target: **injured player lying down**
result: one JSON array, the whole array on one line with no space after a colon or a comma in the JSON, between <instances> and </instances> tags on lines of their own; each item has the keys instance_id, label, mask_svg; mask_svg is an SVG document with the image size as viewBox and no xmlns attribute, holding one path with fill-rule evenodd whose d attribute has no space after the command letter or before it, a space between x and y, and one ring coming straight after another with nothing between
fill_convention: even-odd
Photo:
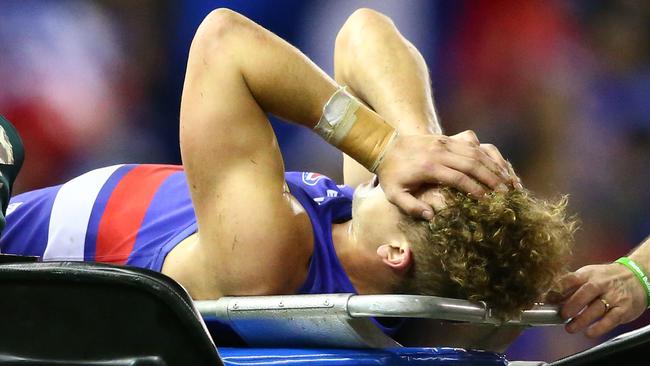
<instances>
[{"instance_id":1,"label":"injured player lying down","mask_svg":"<svg viewBox=\"0 0 650 366\"><path fill-rule=\"evenodd\" d=\"M572 222L565 217L565 203L537 200L524 188L494 146L480 143L472 132L444 137L436 119L426 66L417 50L405 40L387 17L364 8L353 13L339 32L335 47L335 82L291 45L237 13L227 10L214 10L199 27L191 47L182 99L180 126L183 166L121 165L91 171L60 186L25 193L12 199L1 244L2 252L40 255L45 260L85 260L141 266L165 273L183 285L195 299L214 299L222 296L354 292L361 294L400 293L430 295L484 301L505 318L531 306L549 289L566 262L572 240ZM317 173L286 172L267 112L312 129L345 154L345 186ZM462 339L426 342L497 350L504 346L474 339L466 332Z\"/></svg>"}]
</instances>

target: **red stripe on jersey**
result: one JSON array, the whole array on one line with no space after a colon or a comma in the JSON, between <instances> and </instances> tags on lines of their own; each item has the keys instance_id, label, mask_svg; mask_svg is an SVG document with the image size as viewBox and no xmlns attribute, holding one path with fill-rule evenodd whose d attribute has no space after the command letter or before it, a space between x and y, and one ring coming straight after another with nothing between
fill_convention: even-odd
<instances>
[{"instance_id":1,"label":"red stripe on jersey","mask_svg":"<svg viewBox=\"0 0 650 366\"><path fill-rule=\"evenodd\" d=\"M160 186L168 176L183 169L179 166L161 165L139 165L126 174L117 185L110 196L99 224L96 245L95 261L118 264L125 264L133 249L140 228L152 199Z\"/></svg>"}]
</instances>

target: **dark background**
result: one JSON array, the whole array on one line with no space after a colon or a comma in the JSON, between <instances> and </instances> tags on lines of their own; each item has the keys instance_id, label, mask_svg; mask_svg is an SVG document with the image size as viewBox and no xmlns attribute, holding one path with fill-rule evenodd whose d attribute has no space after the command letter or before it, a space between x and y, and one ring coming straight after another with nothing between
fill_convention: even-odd
<instances>
[{"instance_id":1,"label":"dark background","mask_svg":"<svg viewBox=\"0 0 650 366\"><path fill-rule=\"evenodd\" d=\"M181 90L189 44L199 23L213 8L228 7L242 13L297 46L326 71L332 73L332 51L336 32L353 10L366 5L392 17L404 35L420 49L430 67L437 106L446 134L475 129L482 141L497 145L522 177L524 184L545 198L569 193L571 212L578 215L582 223L572 267L610 261L624 255L650 233L650 1L551 1L547 0L409 1L153 1L66 1L0 0L0 112L16 123L25 141L28 156L15 192L56 184L90 169L116 163L137 162L180 163L178 143L178 117ZM288 170L311 170L341 179L341 155L307 130L273 121ZM624 331L649 323L648 315L593 342L580 335L567 335L560 326L528 330L507 352L508 359L551 360L577 352Z\"/></svg>"}]
</instances>

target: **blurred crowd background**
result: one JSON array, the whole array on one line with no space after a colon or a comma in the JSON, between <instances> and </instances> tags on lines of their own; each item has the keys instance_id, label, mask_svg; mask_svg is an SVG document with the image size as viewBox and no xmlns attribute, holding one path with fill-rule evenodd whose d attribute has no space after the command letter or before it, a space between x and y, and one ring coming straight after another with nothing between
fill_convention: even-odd
<instances>
[{"instance_id":1,"label":"blurred crowd background","mask_svg":"<svg viewBox=\"0 0 650 366\"><path fill-rule=\"evenodd\" d=\"M572 267L610 261L624 255L650 233L650 1L454 0L369 1L349 0L311 1L296 0L218 1L107 0L81 1L0 0L0 112L16 124L25 141L28 156L15 192L56 184L93 168L124 162L179 163L178 120L181 90L190 42L199 23L214 8L227 7L242 13L297 46L331 75L333 68L332 53L336 32L352 11L365 5L391 16L404 35L422 51L431 71L437 108L446 134L474 129L482 141L496 144L522 177L524 184L543 197L570 194L570 210L582 220ZM597 340L566 334L561 327L528 329L506 353L510 360L553 360L590 347L614 335L649 323L649 314ZM288 170L314 170L341 180L341 156L309 131L273 120Z\"/></svg>"}]
</instances>

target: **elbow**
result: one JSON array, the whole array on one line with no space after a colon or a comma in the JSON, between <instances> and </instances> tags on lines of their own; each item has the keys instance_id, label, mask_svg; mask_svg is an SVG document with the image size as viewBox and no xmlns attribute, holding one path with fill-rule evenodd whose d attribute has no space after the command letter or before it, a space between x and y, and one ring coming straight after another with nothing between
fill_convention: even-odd
<instances>
[{"instance_id":1,"label":"elbow","mask_svg":"<svg viewBox=\"0 0 650 366\"><path fill-rule=\"evenodd\" d=\"M354 26L383 25L393 25L392 21L389 17L382 13L372 9L368 8L360 8L356 10L349 16L344 25Z\"/></svg>"},{"instance_id":2,"label":"elbow","mask_svg":"<svg viewBox=\"0 0 650 366\"><path fill-rule=\"evenodd\" d=\"M213 10L205 17L198 30L217 36L222 36L227 35L238 29L241 24L247 19L242 15L232 10L225 8L220 8Z\"/></svg>"},{"instance_id":3,"label":"elbow","mask_svg":"<svg viewBox=\"0 0 650 366\"><path fill-rule=\"evenodd\" d=\"M212 11L204 18L197 30L192 43L192 50L198 49L205 50L206 48L212 50L217 47L221 49L223 45L230 44L232 39L236 39L241 32L242 27L247 24L247 18L236 12L226 8L220 8Z\"/></svg>"},{"instance_id":4,"label":"elbow","mask_svg":"<svg viewBox=\"0 0 650 366\"><path fill-rule=\"evenodd\" d=\"M372 47L375 42L381 42L387 30L393 30L395 26L391 19L385 15L369 8L360 8L351 14L338 32L335 42L335 50L334 54L337 71L343 80L350 80L352 76L350 74L352 65L359 64L359 62L368 47Z\"/></svg>"},{"instance_id":5,"label":"elbow","mask_svg":"<svg viewBox=\"0 0 650 366\"><path fill-rule=\"evenodd\" d=\"M336 46L353 47L358 43L355 42L363 41L363 36L370 34L377 29L382 29L386 27L394 27L394 24L389 17L375 10L367 8L361 8L354 11L348 18L340 30L336 38ZM370 27L371 32L368 31Z\"/></svg>"}]
</instances>

